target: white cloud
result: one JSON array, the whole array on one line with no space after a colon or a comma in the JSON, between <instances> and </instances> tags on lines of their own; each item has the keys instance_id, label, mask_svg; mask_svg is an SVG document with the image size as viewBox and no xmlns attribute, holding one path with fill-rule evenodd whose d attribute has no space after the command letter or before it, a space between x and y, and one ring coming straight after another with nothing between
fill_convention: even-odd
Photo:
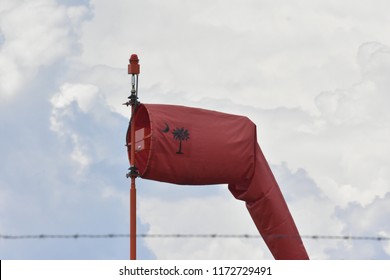
<instances>
[{"instance_id":1,"label":"white cloud","mask_svg":"<svg viewBox=\"0 0 390 280\"><path fill-rule=\"evenodd\" d=\"M390 210L389 203L389 193L382 198L377 198L371 203L365 206L362 206L356 203L349 204L347 208L338 210L337 216L341 218L345 223L344 234L348 236L356 236L372 238L379 237L386 237L389 231L389 227L388 223L384 222L387 218ZM387 241L357 240L352 240L345 243L336 250L329 250L335 259L340 259L344 258L349 259L389 259L389 254Z\"/></svg>"},{"instance_id":2,"label":"white cloud","mask_svg":"<svg viewBox=\"0 0 390 280\"><path fill-rule=\"evenodd\" d=\"M160 83L163 89L173 89L193 101L208 96L216 98L227 98L241 104L260 104L264 108L272 108L283 105L288 107L299 106L315 111L314 96L329 85L336 88L349 86L359 75L353 52L361 43L372 37L372 29L384 37L387 32L382 20L387 20L384 12L378 10L378 18L367 17L367 10L362 6L354 4L355 14L347 14L345 4L306 1L298 5L294 3L267 3L255 1L234 1L227 6L218 1L212 1L205 5L198 3L185 3L171 1L171 5L162 5L154 1L144 1L138 5L127 2L120 2L116 5L110 5L103 1L95 0L92 4L95 9L95 18L84 26L82 42L85 52L80 59L89 65L102 64L118 68L123 67L123 57L127 57L130 52L139 52L142 65L142 71L147 69L147 75L142 76L144 86L149 87L154 83ZM106 40L98 46L94 43L99 40L101 33L107 34ZM114 13L117 26L129 26L124 29L116 28L111 20ZM116 52L106 52L115 48ZM240 98L234 98L239 92ZM366 3L371 7L372 3Z\"/></svg>"},{"instance_id":3,"label":"white cloud","mask_svg":"<svg viewBox=\"0 0 390 280\"><path fill-rule=\"evenodd\" d=\"M51 100L52 105L56 109L62 109L70 105L73 101L77 102L78 106L79 106L83 113L88 113L95 104L95 100L99 98L98 93L98 87L94 85L88 84L73 84L65 83L60 87L60 92L53 96Z\"/></svg>"},{"instance_id":4,"label":"white cloud","mask_svg":"<svg viewBox=\"0 0 390 280\"><path fill-rule=\"evenodd\" d=\"M51 98L51 103L53 107L50 119L51 125L51 129L63 137L67 137L73 142L73 149L70 156L73 160L79 164L81 172L91 164L91 157L88 153L87 143L81 139L82 137L71 127L66 124L66 118L76 119L75 114L77 114L71 105L74 101L83 114L88 114L99 101L98 89L96 86L87 84L71 84L67 83L62 85L59 92Z\"/></svg>"},{"instance_id":5,"label":"white cloud","mask_svg":"<svg viewBox=\"0 0 390 280\"><path fill-rule=\"evenodd\" d=\"M32 80L41 66L48 66L71 54L72 49L76 47L77 43L74 39L72 33L79 28L81 22L86 16L86 12L85 7L71 7L67 8L57 5L54 0L38 0L34 1L6 1L6 5L2 8L0 20L1 31L4 41L0 50L0 92L2 96L11 96L19 91Z\"/></svg>"},{"instance_id":6,"label":"white cloud","mask_svg":"<svg viewBox=\"0 0 390 280\"><path fill-rule=\"evenodd\" d=\"M390 62L387 58L389 54L388 47L378 43L364 43L359 49L357 57L362 73L361 80L357 83L348 88L327 92L322 92L317 96L316 101L326 125L326 134L338 139L337 143L328 142L334 152L341 155L336 162L341 172L341 176L325 179L334 182L334 187L329 188L329 195L334 197L337 202L342 203L338 198L345 198L343 205L354 200L365 205L372 202L377 196L382 197L389 191L387 186L390 178L387 177L389 165L388 156L389 151L387 143L390 135L385 128L389 125L390 114L386 107L388 97L387 90L389 83L381 77L387 73ZM379 55L382 59L378 60Z\"/></svg>"},{"instance_id":7,"label":"white cloud","mask_svg":"<svg viewBox=\"0 0 390 280\"><path fill-rule=\"evenodd\" d=\"M101 145L101 141L110 141L110 135L99 136L99 131L105 127L111 127L116 129L119 122L119 116L111 110L100 90L96 85L90 84L80 84L64 83L56 94L50 99L52 107L50 119L50 126L52 130L62 137L64 141L70 141L72 144L71 158L80 165L80 173L87 168L94 162L98 162L106 158L113 157L107 145ZM117 131L117 133L122 133L123 143L126 129L124 126L123 131ZM99 137L102 139L95 139Z\"/></svg>"}]
</instances>

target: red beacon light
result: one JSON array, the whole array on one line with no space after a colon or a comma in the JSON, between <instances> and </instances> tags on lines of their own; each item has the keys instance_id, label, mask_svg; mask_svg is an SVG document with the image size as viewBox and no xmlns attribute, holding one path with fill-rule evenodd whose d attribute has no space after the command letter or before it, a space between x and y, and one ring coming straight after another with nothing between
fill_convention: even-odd
<instances>
[{"instance_id":1,"label":"red beacon light","mask_svg":"<svg viewBox=\"0 0 390 280\"><path fill-rule=\"evenodd\" d=\"M136 54L132 54L129 60L130 64L128 66L128 74L137 75L140 73L140 68L138 56Z\"/></svg>"}]
</instances>

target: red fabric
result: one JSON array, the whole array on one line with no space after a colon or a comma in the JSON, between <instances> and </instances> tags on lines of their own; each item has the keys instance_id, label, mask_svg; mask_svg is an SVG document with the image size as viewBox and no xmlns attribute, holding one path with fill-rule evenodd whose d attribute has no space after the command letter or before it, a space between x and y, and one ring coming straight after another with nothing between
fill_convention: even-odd
<instances>
[{"instance_id":1,"label":"red fabric","mask_svg":"<svg viewBox=\"0 0 390 280\"><path fill-rule=\"evenodd\" d=\"M245 201L248 210L256 226L275 259L284 260L305 260L309 259L293 219L279 187L259 146L256 144L256 163L254 175L249 183L239 184L229 184L229 189L234 196L238 199Z\"/></svg>"},{"instance_id":2,"label":"red fabric","mask_svg":"<svg viewBox=\"0 0 390 280\"><path fill-rule=\"evenodd\" d=\"M256 126L246 117L228 114L207 110L182 106L141 104L134 115L136 130L136 152L135 159L136 165L142 178L177 184L188 185L228 184L231 192L236 198L245 201L252 218L275 259L309 259L290 212L275 179L261 150L257 143L256 132ZM130 157L130 128L127 135L128 152Z\"/></svg>"}]
</instances>

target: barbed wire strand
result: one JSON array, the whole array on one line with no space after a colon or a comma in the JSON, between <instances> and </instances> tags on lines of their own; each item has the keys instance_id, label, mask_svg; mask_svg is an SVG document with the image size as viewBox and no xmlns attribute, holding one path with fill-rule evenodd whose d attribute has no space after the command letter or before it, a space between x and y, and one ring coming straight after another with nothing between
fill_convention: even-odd
<instances>
[{"instance_id":1,"label":"barbed wire strand","mask_svg":"<svg viewBox=\"0 0 390 280\"><path fill-rule=\"evenodd\" d=\"M0 239L93 239L116 238L129 238L131 234L34 234L16 235L12 235L0 234ZM243 239L256 238L261 238L261 235L241 234L137 234L137 238L212 238L239 238ZM303 235L299 236L281 235L273 235L266 238L297 238L318 240L322 239L333 240L355 240L378 241L390 241L390 237L376 236L349 236L315 235Z\"/></svg>"}]
</instances>

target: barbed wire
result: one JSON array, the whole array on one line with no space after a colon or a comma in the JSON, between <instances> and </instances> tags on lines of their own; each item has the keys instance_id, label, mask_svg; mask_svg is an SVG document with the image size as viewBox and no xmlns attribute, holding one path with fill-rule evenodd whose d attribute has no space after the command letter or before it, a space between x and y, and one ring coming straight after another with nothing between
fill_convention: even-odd
<instances>
[{"instance_id":1,"label":"barbed wire","mask_svg":"<svg viewBox=\"0 0 390 280\"><path fill-rule=\"evenodd\" d=\"M0 239L94 239L117 238L129 238L131 234L35 234L13 235L0 234ZM209 238L213 239L222 238L238 238L242 239L257 238L261 238L261 235L241 234L137 234L137 238ZM332 240L355 240L378 241L390 241L390 237L376 236L339 236L333 235L303 235L299 236L283 235L271 235L266 238L297 238L317 240L323 239Z\"/></svg>"}]
</instances>

